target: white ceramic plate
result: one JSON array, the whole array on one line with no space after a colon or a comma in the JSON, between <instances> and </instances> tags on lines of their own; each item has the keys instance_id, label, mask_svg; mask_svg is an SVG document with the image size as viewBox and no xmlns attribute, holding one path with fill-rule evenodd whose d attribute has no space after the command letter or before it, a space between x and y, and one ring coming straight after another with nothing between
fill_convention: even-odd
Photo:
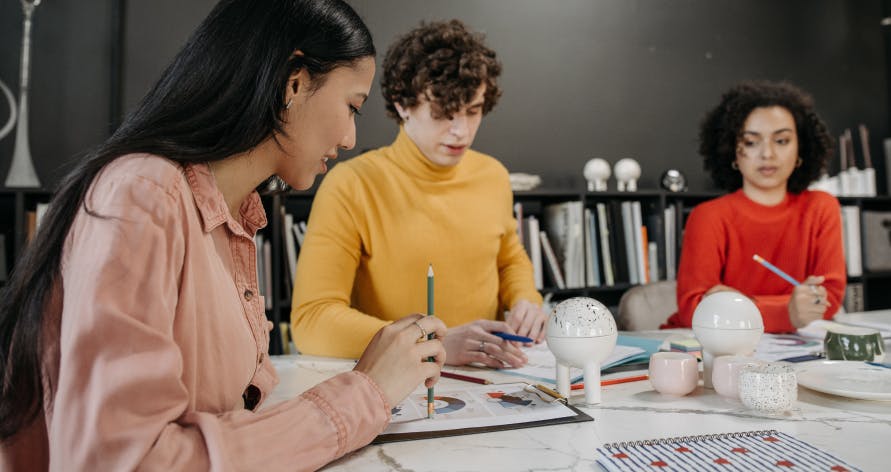
<instances>
[{"instance_id":1,"label":"white ceramic plate","mask_svg":"<svg viewBox=\"0 0 891 472\"><path fill-rule=\"evenodd\" d=\"M891 310L875 310L877 311L863 312L843 313L835 314L834 321L840 323L877 329L881 331L883 338L891 338Z\"/></svg>"},{"instance_id":2,"label":"white ceramic plate","mask_svg":"<svg viewBox=\"0 0 891 472\"><path fill-rule=\"evenodd\" d=\"M799 385L821 392L858 399L891 401L891 369L867 364L863 362L851 361L831 361L827 360L803 363L797 367L797 378Z\"/></svg>"}]
</instances>

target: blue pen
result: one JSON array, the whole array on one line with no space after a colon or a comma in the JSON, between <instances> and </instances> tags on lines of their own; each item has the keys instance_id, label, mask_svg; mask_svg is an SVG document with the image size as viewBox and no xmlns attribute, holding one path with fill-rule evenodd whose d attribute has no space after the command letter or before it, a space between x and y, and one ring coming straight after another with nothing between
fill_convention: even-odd
<instances>
[{"instance_id":1,"label":"blue pen","mask_svg":"<svg viewBox=\"0 0 891 472\"><path fill-rule=\"evenodd\" d=\"M496 336L505 340L512 341L527 343L532 343L535 341L530 338L512 334L501 332L492 332L492 334Z\"/></svg>"},{"instance_id":2,"label":"blue pen","mask_svg":"<svg viewBox=\"0 0 891 472\"><path fill-rule=\"evenodd\" d=\"M756 254L753 255L753 259L761 264L768 269L787 281L791 284L795 286L802 284L796 280L789 275L760 256Z\"/></svg>"},{"instance_id":3,"label":"blue pen","mask_svg":"<svg viewBox=\"0 0 891 472\"><path fill-rule=\"evenodd\" d=\"M889 369L891 369L891 364L887 363L875 362L866 362L866 364L873 366L881 367Z\"/></svg>"}]
</instances>

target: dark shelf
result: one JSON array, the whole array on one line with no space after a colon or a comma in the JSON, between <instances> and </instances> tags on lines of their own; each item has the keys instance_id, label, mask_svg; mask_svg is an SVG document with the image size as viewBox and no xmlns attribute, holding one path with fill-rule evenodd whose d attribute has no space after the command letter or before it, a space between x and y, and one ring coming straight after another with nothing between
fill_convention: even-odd
<instances>
[{"instance_id":1,"label":"dark shelf","mask_svg":"<svg viewBox=\"0 0 891 472\"><path fill-rule=\"evenodd\" d=\"M614 190L600 191L588 191L585 193L585 197L592 200L611 199L619 198L620 199L656 198L660 197L666 193L660 190L646 189L633 191L618 191Z\"/></svg>"}]
</instances>

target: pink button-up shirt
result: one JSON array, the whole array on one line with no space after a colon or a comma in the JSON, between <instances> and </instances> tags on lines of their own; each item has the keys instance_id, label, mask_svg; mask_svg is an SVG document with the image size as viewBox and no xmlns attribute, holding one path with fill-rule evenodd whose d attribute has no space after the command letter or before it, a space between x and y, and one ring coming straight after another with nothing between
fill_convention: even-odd
<instances>
[{"instance_id":1,"label":"pink button-up shirt","mask_svg":"<svg viewBox=\"0 0 891 472\"><path fill-rule=\"evenodd\" d=\"M378 387L365 375L354 371L334 377L294 399L260 412L245 409L245 403L261 402L279 380L268 358L269 326L258 287L254 234L267 223L259 196L254 192L241 206L239 222L233 219L207 165L182 165L154 155L133 155L120 158L105 168L93 183L84 203L93 216L81 208L68 234L63 255L61 286L54 292L46 316L44 381L45 391L43 424L46 429L5 447L6 460L25 451L44 451L41 468L56 470L312 470L372 440L389 422L389 407Z\"/></svg>"}]
</instances>

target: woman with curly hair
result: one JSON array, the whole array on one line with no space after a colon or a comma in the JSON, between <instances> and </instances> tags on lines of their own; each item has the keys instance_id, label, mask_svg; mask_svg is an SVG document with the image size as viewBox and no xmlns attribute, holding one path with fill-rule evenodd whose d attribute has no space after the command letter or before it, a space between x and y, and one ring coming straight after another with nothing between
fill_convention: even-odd
<instances>
[{"instance_id":1,"label":"woman with curly hair","mask_svg":"<svg viewBox=\"0 0 891 472\"><path fill-rule=\"evenodd\" d=\"M512 196L507 169L495 159L470 149L483 116L494 108L501 92L496 81L502 70L494 51L484 44L481 35L468 31L460 21L426 23L398 38L385 55L381 85L389 115L401 126L392 145L373 150L335 167L322 183L314 199L308 227L296 271L291 319L298 349L307 354L356 358L377 330L404 315L425 308L425 276L431 263L436 275L436 315L450 326L444 339L448 364L457 365L478 362L494 367L521 366L528 361L516 345L491 334L498 331L520 334L541 342L545 334L541 295L535 290L531 264L516 234L516 222L512 215ZM506 321L497 321L505 309L510 311Z\"/></svg>"},{"instance_id":2,"label":"woman with curly hair","mask_svg":"<svg viewBox=\"0 0 891 472\"><path fill-rule=\"evenodd\" d=\"M823 192L806 189L823 172L832 154L832 140L809 95L791 84L760 81L742 83L733 87L723 95L721 103L707 114L701 126L699 151L716 185L732 193L697 206L691 214L685 227L677 288L678 311L662 327L691 327L693 311L703 296L719 291L737 291L751 298L761 311L766 333L792 332L816 319L831 318L840 306L846 286L845 264L841 239L840 207L836 198ZM756 253L804 283L794 287L753 260Z\"/></svg>"}]
</instances>

